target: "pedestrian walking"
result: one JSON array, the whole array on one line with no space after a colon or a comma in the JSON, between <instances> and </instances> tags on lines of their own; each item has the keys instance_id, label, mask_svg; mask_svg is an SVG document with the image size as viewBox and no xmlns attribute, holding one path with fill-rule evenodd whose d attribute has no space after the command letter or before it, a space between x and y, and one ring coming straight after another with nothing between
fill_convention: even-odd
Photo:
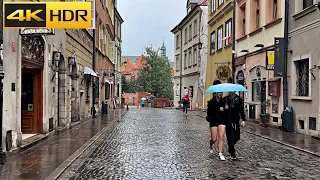
<instances>
[{"instance_id":1,"label":"pedestrian walking","mask_svg":"<svg viewBox=\"0 0 320 180\"><path fill-rule=\"evenodd\" d=\"M187 116L187 112L189 107L190 100L188 94L187 94L183 97L182 101L183 99L183 111Z\"/></svg>"},{"instance_id":2,"label":"pedestrian walking","mask_svg":"<svg viewBox=\"0 0 320 180\"><path fill-rule=\"evenodd\" d=\"M146 98L143 97L141 100L141 107L144 107L145 105Z\"/></svg>"},{"instance_id":3,"label":"pedestrian walking","mask_svg":"<svg viewBox=\"0 0 320 180\"><path fill-rule=\"evenodd\" d=\"M243 103L242 99L237 95L236 96L235 92L230 92L229 95L224 98L225 104L226 102L225 109L225 115L228 122L226 126L226 132L228 144L228 150L230 154L232 160L236 160L237 159L235 151L235 145L240 139L240 124L242 128L243 127L245 126L245 117Z\"/></svg>"},{"instance_id":4,"label":"pedestrian walking","mask_svg":"<svg viewBox=\"0 0 320 180\"><path fill-rule=\"evenodd\" d=\"M148 97L147 101L148 103L148 107L151 108L151 104L152 100L151 97Z\"/></svg>"},{"instance_id":5,"label":"pedestrian walking","mask_svg":"<svg viewBox=\"0 0 320 180\"><path fill-rule=\"evenodd\" d=\"M224 113L224 109L225 103L223 97L222 99L223 93L219 92L213 95L213 97L208 103L207 108L208 106L207 113L207 121L209 122L210 126L210 132L211 136L210 143L210 152L213 153L213 146L218 138L218 146L219 156L220 160L224 161L225 159L223 152L224 136L226 127L226 123L224 117L225 117Z\"/></svg>"}]
</instances>

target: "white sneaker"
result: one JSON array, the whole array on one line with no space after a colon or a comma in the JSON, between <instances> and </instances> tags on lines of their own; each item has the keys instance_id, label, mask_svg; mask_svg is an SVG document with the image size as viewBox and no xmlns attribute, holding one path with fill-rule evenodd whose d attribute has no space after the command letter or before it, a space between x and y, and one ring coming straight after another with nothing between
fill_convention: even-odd
<instances>
[{"instance_id":1,"label":"white sneaker","mask_svg":"<svg viewBox=\"0 0 320 180\"><path fill-rule=\"evenodd\" d=\"M214 153L212 148L211 150L210 148L210 153L213 154Z\"/></svg>"},{"instance_id":2,"label":"white sneaker","mask_svg":"<svg viewBox=\"0 0 320 180\"><path fill-rule=\"evenodd\" d=\"M225 158L223 154L221 153L219 153L219 156L221 161L225 161Z\"/></svg>"}]
</instances>

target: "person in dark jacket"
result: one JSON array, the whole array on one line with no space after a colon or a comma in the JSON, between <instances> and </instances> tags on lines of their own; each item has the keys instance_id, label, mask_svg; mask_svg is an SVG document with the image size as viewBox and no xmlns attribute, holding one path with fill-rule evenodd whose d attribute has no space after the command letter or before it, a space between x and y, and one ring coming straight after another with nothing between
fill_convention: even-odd
<instances>
[{"instance_id":1,"label":"person in dark jacket","mask_svg":"<svg viewBox=\"0 0 320 180\"><path fill-rule=\"evenodd\" d=\"M209 121L210 127L211 138L210 141L210 152L213 153L213 149L212 147L217 139L217 135L218 137L218 148L220 160L225 160L225 158L222 153L223 149L224 139L226 124L224 116L224 109L225 103L223 97L222 99L223 93L216 93L210 101L208 101L207 118L208 123Z\"/></svg>"},{"instance_id":2,"label":"person in dark jacket","mask_svg":"<svg viewBox=\"0 0 320 180\"><path fill-rule=\"evenodd\" d=\"M242 99L237 95L236 96L235 92L230 92L228 96L224 97L224 100L226 104L224 108L225 110L225 118L228 122L226 125L226 132L229 150L230 155L231 159L235 160L236 158L235 149L235 145L240 139L240 126L239 122L241 121L241 127L245 127L245 117L243 103Z\"/></svg>"}]
</instances>

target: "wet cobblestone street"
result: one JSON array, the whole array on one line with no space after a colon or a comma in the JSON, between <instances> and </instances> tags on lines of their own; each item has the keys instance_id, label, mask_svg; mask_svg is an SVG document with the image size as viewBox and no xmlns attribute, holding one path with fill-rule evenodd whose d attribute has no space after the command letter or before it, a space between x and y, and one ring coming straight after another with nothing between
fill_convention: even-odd
<instances>
[{"instance_id":1,"label":"wet cobblestone street","mask_svg":"<svg viewBox=\"0 0 320 180\"><path fill-rule=\"evenodd\" d=\"M228 157L226 145L224 152L227 160L223 162L218 159L217 152L213 154L209 154L209 131L208 124L205 119L191 114L184 117L181 111L160 109L146 109L130 109L128 113L119 121L113 132L104 134L73 163L62 175L60 179L147 179L251 179L255 180L262 179L320 179L320 158L281 145L244 132L241 135L241 139L236 146L238 155L242 157L236 161L231 161Z\"/></svg>"}]
</instances>

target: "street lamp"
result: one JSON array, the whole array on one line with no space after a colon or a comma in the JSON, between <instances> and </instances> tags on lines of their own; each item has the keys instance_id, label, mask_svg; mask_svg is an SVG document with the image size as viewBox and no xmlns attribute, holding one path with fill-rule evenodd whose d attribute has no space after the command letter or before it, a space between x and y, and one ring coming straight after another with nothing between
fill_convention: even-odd
<instances>
[{"instance_id":1,"label":"street lamp","mask_svg":"<svg viewBox=\"0 0 320 180\"><path fill-rule=\"evenodd\" d=\"M125 61L124 64L125 68L127 65L127 61Z\"/></svg>"}]
</instances>

